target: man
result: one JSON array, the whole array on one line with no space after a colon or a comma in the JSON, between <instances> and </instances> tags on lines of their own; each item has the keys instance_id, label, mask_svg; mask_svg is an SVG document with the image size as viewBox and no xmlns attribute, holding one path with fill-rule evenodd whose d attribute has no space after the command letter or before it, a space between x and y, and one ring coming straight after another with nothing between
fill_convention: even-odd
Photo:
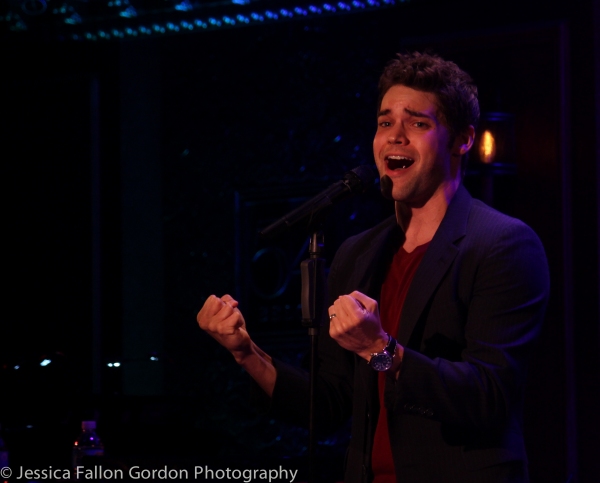
<instances>
[{"instance_id":1,"label":"man","mask_svg":"<svg viewBox=\"0 0 600 483\"><path fill-rule=\"evenodd\" d=\"M380 98L378 125L373 144L375 160L385 195L395 201L396 215L365 232L347 240L338 251L331 266L328 284L332 304L320 337L316 427L323 431L336 428L352 417L352 433L345 472L346 483L435 482L528 482L527 463L522 433L523 392L528 358L539 332L548 296L548 268L542 244L529 227L471 198L462 184L465 156L472 146L479 114L477 90L471 78L453 63L428 54L399 54L386 68L379 82ZM306 395L308 387L306 372L274 360L252 342L235 299L210 296L196 318L200 326L227 348L270 398L273 413L301 424L307 421Z\"/></svg>"}]
</instances>

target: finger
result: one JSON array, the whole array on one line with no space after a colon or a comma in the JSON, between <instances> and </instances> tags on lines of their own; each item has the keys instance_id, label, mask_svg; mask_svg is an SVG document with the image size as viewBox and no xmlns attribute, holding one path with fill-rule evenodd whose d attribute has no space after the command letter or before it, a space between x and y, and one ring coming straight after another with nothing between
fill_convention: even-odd
<instances>
[{"instance_id":1,"label":"finger","mask_svg":"<svg viewBox=\"0 0 600 483\"><path fill-rule=\"evenodd\" d=\"M221 323L217 325L215 333L216 332L221 335L234 335L239 328L243 326L242 320L238 313L232 313L230 316L221 321Z\"/></svg>"},{"instance_id":2,"label":"finger","mask_svg":"<svg viewBox=\"0 0 600 483\"><path fill-rule=\"evenodd\" d=\"M346 320L348 316L347 311L344 305L345 305L341 297L337 297L339 298L334 301L333 308L333 313L336 313L335 321L338 325L342 323L342 321Z\"/></svg>"},{"instance_id":3,"label":"finger","mask_svg":"<svg viewBox=\"0 0 600 483\"><path fill-rule=\"evenodd\" d=\"M200 311L204 315L208 316L212 316L216 314L222 307L222 302L220 298L214 295L210 295L206 300L203 306Z\"/></svg>"},{"instance_id":4,"label":"finger","mask_svg":"<svg viewBox=\"0 0 600 483\"><path fill-rule=\"evenodd\" d=\"M345 295L339 297L340 306L346 315L352 318L361 317L365 312L365 308L363 304L352 296L350 295Z\"/></svg>"},{"instance_id":5,"label":"finger","mask_svg":"<svg viewBox=\"0 0 600 483\"><path fill-rule=\"evenodd\" d=\"M370 311L374 311L377 306L377 301L358 291L353 291L350 295L363 307Z\"/></svg>"},{"instance_id":6,"label":"finger","mask_svg":"<svg viewBox=\"0 0 600 483\"><path fill-rule=\"evenodd\" d=\"M236 307L239 305L238 301L228 294L226 294L221 297L221 298L224 302L229 303L232 307Z\"/></svg>"},{"instance_id":7,"label":"finger","mask_svg":"<svg viewBox=\"0 0 600 483\"><path fill-rule=\"evenodd\" d=\"M203 306L198 313L196 318L198 323L201 328L206 329L211 320L222 308L223 304L221 300L217 297L213 295L210 295L205 302Z\"/></svg>"},{"instance_id":8,"label":"finger","mask_svg":"<svg viewBox=\"0 0 600 483\"><path fill-rule=\"evenodd\" d=\"M219 298L215 296L211 296L197 315L197 321L200 327L204 330L213 331L218 324L224 319L232 314L234 309Z\"/></svg>"}]
</instances>

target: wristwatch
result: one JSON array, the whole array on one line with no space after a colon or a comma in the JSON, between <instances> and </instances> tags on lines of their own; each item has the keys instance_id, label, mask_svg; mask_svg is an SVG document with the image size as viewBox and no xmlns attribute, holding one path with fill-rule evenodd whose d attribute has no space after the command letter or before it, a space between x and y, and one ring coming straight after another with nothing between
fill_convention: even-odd
<instances>
[{"instance_id":1,"label":"wristwatch","mask_svg":"<svg viewBox=\"0 0 600 483\"><path fill-rule=\"evenodd\" d=\"M389 370L392 366L394 356L397 343L395 339L390 335L388 333L388 340L387 344L384 349L380 352L371 354L369 364L374 370L382 372Z\"/></svg>"}]
</instances>

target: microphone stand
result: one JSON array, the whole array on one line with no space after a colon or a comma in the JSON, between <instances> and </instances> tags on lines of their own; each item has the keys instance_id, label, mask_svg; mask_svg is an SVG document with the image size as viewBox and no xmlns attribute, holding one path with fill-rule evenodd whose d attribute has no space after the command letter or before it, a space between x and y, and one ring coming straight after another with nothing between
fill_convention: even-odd
<instances>
[{"instance_id":1,"label":"microphone stand","mask_svg":"<svg viewBox=\"0 0 600 483\"><path fill-rule=\"evenodd\" d=\"M324 238L321 230L316 230L311 237L309 247L309 258L301 263L302 292L301 296L302 318L302 326L307 327L310 340L309 394L309 432L308 455L308 483L315 483L315 463L316 443L315 420L315 386L317 370L317 345L319 330L324 312L326 295L325 268L325 260L322 256L324 251Z\"/></svg>"}]
</instances>

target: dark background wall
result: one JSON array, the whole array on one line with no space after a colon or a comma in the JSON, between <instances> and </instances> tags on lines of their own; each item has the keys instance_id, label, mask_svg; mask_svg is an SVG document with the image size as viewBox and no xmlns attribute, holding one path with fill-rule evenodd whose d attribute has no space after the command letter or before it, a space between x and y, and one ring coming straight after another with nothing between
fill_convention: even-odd
<instances>
[{"instance_id":1,"label":"dark background wall","mask_svg":"<svg viewBox=\"0 0 600 483\"><path fill-rule=\"evenodd\" d=\"M0 331L1 388L0 419L13 461L26 465L68 465L69 449L81 419L96 418L113 464L262 466L276 462L305 467L306 432L271 421L249 408L247 379L226 353L196 327L195 316L208 294L232 293L241 300L251 333L270 354L298 363L309 344L299 316L299 262L307 257L304 233L293 233L271 243L258 240L256 232L357 165L370 162L378 75L396 51L428 48L454 61L473 75L479 86L482 111L507 111L515 116L517 174L495 177L492 204L531 225L542 238L551 266L552 298L530 376L525 426L533 482L595 481L598 475L599 332L598 303L598 2L582 1L550 9L539 2L519 3L414 1L379 11L153 39L98 43L43 42L25 37L6 37L2 44L2 134L5 198L5 309ZM338 206L325 223L327 261L346 237L375 223L392 211L375 190ZM318 446L330 480L339 479L347 433L343 430ZM484 196L482 178L472 173L465 182L475 196ZM51 437L53 449L34 449ZM38 365L45 357L53 361L46 368Z\"/></svg>"}]
</instances>

